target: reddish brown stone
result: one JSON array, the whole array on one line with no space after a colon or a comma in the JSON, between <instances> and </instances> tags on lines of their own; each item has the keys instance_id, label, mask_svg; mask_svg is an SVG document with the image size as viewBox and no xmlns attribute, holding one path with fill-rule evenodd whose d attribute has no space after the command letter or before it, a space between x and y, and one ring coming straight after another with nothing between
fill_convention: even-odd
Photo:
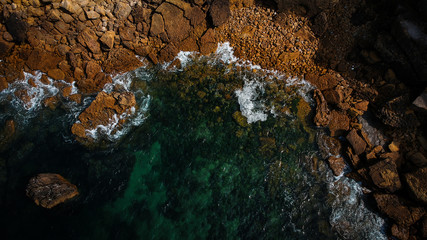
<instances>
[{"instance_id":1,"label":"reddish brown stone","mask_svg":"<svg viewBox=\"0 0 427 240\"><path fill-rule=\"evenodd\" d=\"M49 97L44 100L43 103L44 106L47 107L52 110L55 110L58 106L60 102L58 97L54 96L53 97Z\"/></svg>"},{"instance_id":2,"label":"reddish brown stone","mask_svg":"<svg viewBox=\"0 0 427 240\"><path fill-rule=\"evenodd\" d=\"M366 143L358 134L356 129L352 129L346 137L346 139L347 139L354 150L356 155L359 155L365 151L366 147Z\"/></svg>"},{"instance_id":3,"label":"reddish brown stone","mask_svg":"<svg viewBox=\"0 0 427 240\"><path fill-rule=\"evenodd\" d=\"M423 202L423 203L427 204L427 169L426 167L424 168L420 168L413 172L412 172L405 174L405 180L410 190L414 195L417 201Z\"/></svg>"},{"instance_id":4,"label":"reddish brown stone","mask_svg":"<svg viewBox=\"0 0 427 240\"><path fill-rule=\"evenodd\" d=\"M91 136L87 135L87 130L95 129L99 125L105 125L109 124L112 119L114 115L119 116L125 113L130 113L130 109L136 106L135 96L130 92L119 93L115 92L109 94L102 91L97 95L96 99L92 102L90 106L81 113L78 118L79 122L75 123L72 127L71 131L75 135L77 140L83 144L90 146L94 140ZM119 122L116 130L120 128L121 122Z\"/></svg>"},{"instance_id":5,"label":"reddish brown stone","mask_svg":"<svg viewBox=\"0 0 427 240\"><path fill-rule=\"evenodd\" d=\"M65 78L65 74L62 70L58 69L49 69L47 73L49 77L55 80L64 80Z\"/></svg>"},{"instance_id":6,"label":"reddish brown stone","mask_svg":"<svg viewBox=\"0 0 427 240\"><path fill-rule=\"evenodd\" d=\"M369 101L360 101L362 102L355 103L355 108L362 111L367 111L368 109Z\"/></svg>"},{"instance_id":7,"label":"reddish brown stone","mask_svg":"<svg viewBox=\"0 0 427 240\"><path fill-rule=\"evenodd\" d=\"M406 227L401 226L394 224L392 225L391 231L393 236L400 240L408 240L409 238L409 229Z\"/></svg>"},{"instance_id":8,"label":"reddish brown stone","mask_svg":"<svg viewBox=\"0 0 427 240\"><path fill-rule=\"evenodd\" d=\"M390 192L394 192L400 189L401 188L401 184L399 176L396 165L393 161L389 160L383 160L369 167L369 172L372 180L374 184L378 187L386 190Z\"/></svg>"},{"instance_id":9,"label":"reddish brown stone","mask_svg":"<svg viewBox=\"0 0 427 240\"><path fill-rule=\"evenodd\" d=\"M91 52L95 54L97 54L101 53L101 50L100 45L98 41L98 38L94 31L89 28L86 28L80 33L77 39L82 45L88 47Z\"/></svg>"},{"instance_id":10,"label":"reddish brown stone","mask_svg":"<svg viewBox=\"0 0 427 240\"><path fill-rule=\"evenodd\" d=\"M12 48L13 48L14 44L15 43L10 43L6 41L4 41L1 37L0 39L0 59L2 59L7 56Z\"/></svg>"},{"instance_id":11,"label":"reddish brown stone","mask_svg":"<svg viewBox=\"0 0 427 240\"><path fill-rule=\"evenodd\" d=\"M43 173L31 178L27 186L26 191L26 195L32 199L38 205L48 209L52 208L61 203L73 198L79 194L76 186L72 184L68 181L58 174L48 173Z\"/></svg>"},{"instance_id":12,"label":"reddish brown stone","mask_svg":"<svg viewBox=\"0 0 427 240\"><path fill-rule=\"evenodd\" d=\"M178 50L174 45L170 43L171 44L169 44L159 52L159 62L169 62L173 60L177 55L179 51Z\"/></svg>"},{"instance_id":13,"label":"reddish brown stone","mask_svg":"<svg viewBox=\"0 0 427 240\"><path fill-rule=\"evenodd\" d=\"M329 126L328 124L331 134L331 136L340 136L344 134L348 129L349 131L350 120L346 114L345 113L334 110L331 112Z\"/></svg>"},{"instance_id":14,"label":"reddish brown stone","mask_svg":"<svg viewBox=\"0 0 427 240\"><path fill-rule=\"evenodd\" d=\"M48 70L57 68L58 63L62 60L61 58L51 53L47 52L44 50L37 48L33 50L29 56L27 61L26 64L31 70L40 70L44 72L47 72Z\"/></svg>"},{"instance_id":15,"label":"reddish brown stone","mask_svg":"<svg viewBox=\"0 0 427 240\"><path fill-rule=\"evenodd\" d=\"M319 89L315 89L314 91L313 98L315 99L316 103L316 113L314 119L314 123L318 126L326 127L329 124L330 120L330 112L326 102L322 93Z\"/></svg>"},{"instance_id":16,"label":"reddish brown stone","mask_svg":"<svg viewBox=\"0 0 427 240\"><path fill-rule=\"evenodd\" d=\"M200 53L204 55L210 54L211 53L215 51L217 47L217 45L215 37L215 31L212 29L208 29L205 34L201 37L200 42Z\"/></svg>"},{"instance_id":17,"label":"reddish brown stone","mask_svg":"<svg viewBox=\"0 0 427 240\"><path fill-rule=\"evenodd\" d=\"M342 78L339 74L335 73L327 73L327 74L320 76L311 74L307 74L305 77L306 81L307 80L319 89L321 90L332 89L336 87L338 83Z\"/></svg>"},{"instance_id":18,"label":"reddish brown stone","mask_svg":"<svg viewBox=\"0 0 427 240\"><path fill-rule=\"evenodd\" d=\"M330 167L332 170L334 174L334 175L339 176L343 173L346 166L346 164L343 158L341 157L332 156L328 158L328 162Z\"/></svg>"},{"instance_id":19,"label":"reddish brown stone","mask_svg":"<svg viewBox=\"0 0 427 240\"><path fill-rule=\"evenodd\" d=\"M338 89L325 89L327 90L323 90L322 92L325 99L328 104L334 104L336 105L342 102L344 97L342 91Z\"/></svg>"},{"instance_id":20,"label":"reddish brown stone","mask_svg":"<svg viewBox=\"0 0 427 240\"><path fill-rule=\"evenodd\" d=\"M188 37L191 30L190 23L183 15L183 11L174 5L170 4L171 3L164 2L155 10L162 15L164 22L164 27L168 37L171 42L177 43Z\"/></svg>"},{"instance_id":21,"label":"reddish brown stone","mask_svg":"<svg viewBox=\"0 0 427 240\"><path fill-rule=\"evenodd\" d=\"M3 90L8 88L8 82L7 82L5 77L0 77L0 92L3 91Z\"/></svg>"},{"instance_id":22,"label":"reddish brown stone","mask_svg":"<svg viewBox=\"0 0 427 240\"><path fill-rule=\"evenodd\" d=\"M110 51L107 59L104 64L103 68L105 73L121 73L130 71L142 66L142 65L141 61L137 58L136 57L134 53L126 49L122 48L118 48Z\"/></svg>"},{"instance_id":23,"label":"reddish brown stone","mask_svg":"<svg viewBox=\"0 0 427 240\"><path fill-rule=\"evenodd\" d=\"M220 26L226 22L231 15L230 8L230 1L228 0L214 0L212 3L210 8L208 12L210 18L212 22L213 26L217 27Z\"/></svg>"},{"instance_id":24,"label":"reddish brown stone","mask_svg":"<svg viewBox=\"0 0 427 240\"><path fill-rule=\"evenodd\" d=\"M93 61L89 61L86 66L86 76L88 79L92 79L102 70L100 65L98 65L95 61L91 60Z\"/></svg>"},{"instance_id":25,"label":"reddish brown stone","mask_svg":"<svg viewBox=\"0 0 427 240\"><path fill-rule=\"evenodd\" d=\"M424 215L425 211L422 207L409 206L405 204L403 200L396 195L391 194L387 194L375 193L374 197L381 212L382 212L395 221L398 225L403 226L410 226L416 222Z\"/></svg>"},{"instance_id":26,"label":"reddish brown stone","mask_svg":"<svg viewBox=\"0 0 427 240\"><path fill-rule=\"evenodd\" d=\"M98 72L92 80L88 78L77 81L77 85L80 91L85 94L93 94L98 92L102 90L105 84L113 82L110 76L104 74L103 72Z\"/></svg>"}]
</instances>

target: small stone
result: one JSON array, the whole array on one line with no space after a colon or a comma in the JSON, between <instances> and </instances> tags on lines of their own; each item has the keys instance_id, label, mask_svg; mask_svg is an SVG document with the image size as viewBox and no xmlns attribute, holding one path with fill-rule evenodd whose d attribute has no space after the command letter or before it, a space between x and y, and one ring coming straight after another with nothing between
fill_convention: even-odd
<instances>
[{"instance_id":1,"label":"small stone","mask_svg":"<svg viewBox=\"0 0 427 240\"><path fill-rule=\"evenodd\" d=\"M369 101L362 101L360 102L354 104L356 105L354 105L356 109L363 111L367 111L368 109Z\"/></svg>"},{"instance_id":2,"label":"small stone","mask_svg":"<svg viewBox=\"0 0 427 240\"><path fill-rule=\"evenodd\" d=\"M392 152L398 152L399 150L399 144L397 144L397 143L393 141L392 143L388 145L389 150Z\"/></svg>"},{"instance_id":3,"label":"small stone","mask_svg":"<svg viewBox=\"0 0 427 240\"><path fill-rule=\"evenodd\" d=\"M91 10L93 11L86 11L86 15L88 19L92 20L97 19L100 17L100 14L95 11Z\"/></svg>"}]
</instances>

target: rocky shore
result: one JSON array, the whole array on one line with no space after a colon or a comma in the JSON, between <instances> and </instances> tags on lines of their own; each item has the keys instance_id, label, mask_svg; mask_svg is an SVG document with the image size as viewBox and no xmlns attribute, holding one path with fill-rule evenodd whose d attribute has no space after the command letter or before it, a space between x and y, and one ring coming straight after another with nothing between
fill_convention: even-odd
<instances>
[{"instance_id":1,"label":"rocky shore","mask_svg":"<svg viewBox=\"0 0 427 240\"><path fill-rule=\"evenodd\" d=\"M98 1L76 0L0 0L0 92L26 77L24 73L42 72L41 82L59 88L59 93L43 100L44 106L55 109L68 100L81 105L83 97L92 96L96 98L87 109L81 113L71 130L81 144L90 145L93 141L88 131L109 122L112 118L135 111L135 96L123 89L116 89L111 93L102 92L105 85L111 83L113 75L133 70L145 64L155 64L172 61L179 51L196 51L207 55L215 50L218 42L230 41L238 57L268 69L276 70L306 79L317 88L313 94L316 104L313 122L317 127L325 129L329 134L319 138L319 147L329 153L323 156L337 177L343 174L348 165L352 170L345 175L362 182L368 195L376 204L377 210L390 219L388 234L399 239L427 239L427 146L426 133L427 39L426 9L422 1L403 2L399 1L370 3L366 1L312 1L306 0L292 1L194 0L190 1L172 0L116 0ZM0 151L13 141L14 123L10 118L3 126L0 135ZM30 102L31 92L24 90L13 93L24 102ZM27 83L37 89L35 81L30 78ZM124 117L116 122L119 126L126 122Z\"/></svg>"}]
</instances>

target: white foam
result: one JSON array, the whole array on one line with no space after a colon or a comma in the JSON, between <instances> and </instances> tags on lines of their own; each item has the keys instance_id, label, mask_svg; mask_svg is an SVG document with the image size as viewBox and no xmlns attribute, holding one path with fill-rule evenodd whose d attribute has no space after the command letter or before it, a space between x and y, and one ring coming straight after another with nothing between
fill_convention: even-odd
<instances>
[{"instance_id":1,"label":"white foam","mask_svg":"<svg viewBox=\"0 0 427 240\"><path fill-rule=\"evenodd\" d=\"M246 117L249 124L259 121L266 121L268 116L265 111L266 107L261 99L259 99L260 93L264 93L264 84L255 80L249 81L245 81L243 89L236 90L235 93L238 98L238 102L240 106L240 110L242 113L242 115Z\"/></svg>"}]
</instances>

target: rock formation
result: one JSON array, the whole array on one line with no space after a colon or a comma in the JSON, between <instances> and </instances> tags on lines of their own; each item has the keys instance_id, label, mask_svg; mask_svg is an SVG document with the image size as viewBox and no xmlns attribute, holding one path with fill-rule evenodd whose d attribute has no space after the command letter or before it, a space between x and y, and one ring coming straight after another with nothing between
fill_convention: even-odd
<instances>
[{"instance_id":1,"label":"rock formation","mask_svg":"<svg viewBox=\"0 0 427 240\"><path fill-rule=\"evenodd\" d=\"M60 175L52 173L43 173L36 176L30 179L26 189L26 195L34 201L38 205L49 209L54 207L68 200L73 198L79 194L76 186L72 184Z\"/></svg>"}]
</instances>

